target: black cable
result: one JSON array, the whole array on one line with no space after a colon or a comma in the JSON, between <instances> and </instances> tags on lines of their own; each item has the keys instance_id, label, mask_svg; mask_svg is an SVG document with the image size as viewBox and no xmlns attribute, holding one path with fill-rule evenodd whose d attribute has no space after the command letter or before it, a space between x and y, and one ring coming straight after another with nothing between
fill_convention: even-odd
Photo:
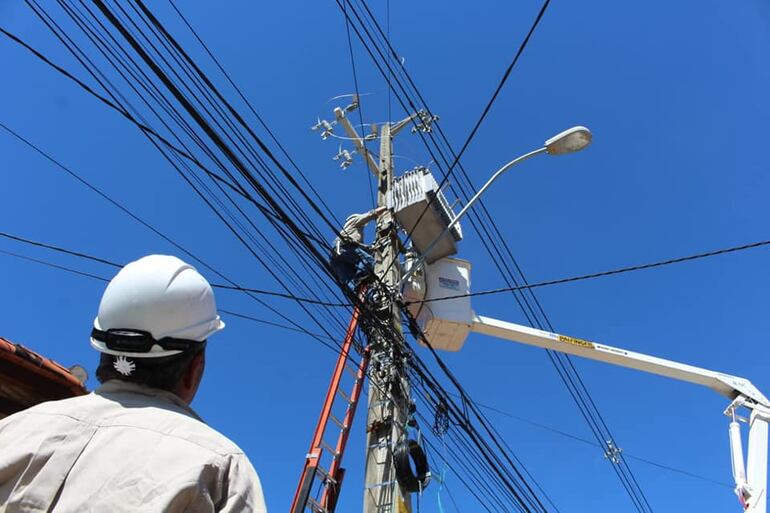
<instances>
[{"instance_id":1,"label":"black cable","mask_svg":"<svg viewBox=\"0 0 770 513\"><path fill-rule=\"evenodd\" d=\"M151 60L148 53L139 44L137 40L101 2L97 2L97 6L113 25L129 43L156 76L180 103L207 135L238 170L251 186L255 188L281 219L281 222L289 227L295 236L303 242L303 246L322 266L326 266L325 259L319 259L317 251L307 242L302 233L297 234L296 225L283 213L278 205L258 182L254 179L234 152L224 142L180 90L160 68L156 63ZM286 286L248 245L241 235L240 235L230 226L233 233L276 280L286 288ZM273 223L280 233L282 228ZM290 245L291 250L295 250L294 246ZM203 113L209 113L205 109ZM240 210L236 204L236 209ZM228 175L233 179L232 175Z\"/></svg>"},{"instance_id":2,"label":"black cable","mask_svg":"<svg viewBox=\"0 0 770 513\"><path fill-rule=\"evenodd\" d=\"M300 238L302 237L297 237ZM228 155L228 157L229 157L229 156ZM311 252L312 252L312 251L311 250Z\"/></svg>"},{"instance_id":3,"label":"black cable","mask_svg":"<svg viewBox=\"0 0 770 513\"><path fill-rule=\"evenodd\" d=\"M131 7L153 34L161 45L188 80L181 77L172 64L164 57L162 52L142 30L120 4L115 4L126 19L135 29L135 33L142 37L181 86L195 99L196 91L204 96L206 103L196 98L202 113L212 120L214 128L220 131L244 159L249 164L254 168L269 190L289 205L306 223L310 224L309 218L290 193L277 179L273 174L269 173L266 164L256 151L246 140L245 136L235 125L225 112L225 106L232 113L236 113L186 54L181 47L149 11L140 4L140 9L129 3ZM218 104L214 98L215 94L221 102L225 102L224 106ZM219 116L220 122L205 103ZM250 130L241 119L240 124ZM321 237L321 233L317 232L316 236Z\"/></svg>"},{"instance_id":4,"label":"black cable","mask_svg":"<svg viewBox=\"0 0 770 513\"><path fill-rule=\"evenodd\" d=\"M559 375L564 382L582 414L596 436L598 441L612 440L612 436L587 389L570 358L551 352L547 352ZM508 281L507 274L514 279L514 285L518 286L512 272L500 251L494 244L491 249L485 240L500 240L508 256L526 284L526 280L510 249L500 233L499 229L481 200L479 205L486 218L486 222L479 223L481 228L488 237L482 237L482 242L492 258L493 262ZM619 465L613 467L635 505L639 511L643 511L645 503L650 508L646 498L621 455ZM532 306L526 298L513 295L530 323L537 322L538 326L542 326ZM385 39L392 53L396 54L364 0L361 1L377 27L381 37ZM401 68L423 104L431 112L402 63ZM534 293L529 291L539 312L545 319L546 324L551 325ZM439 124L435 126L444 143L449 149L450 153L455 154ZM384 78L389 79L369 49L370 55ZM458 160L458 166L467 182L472 186L470 179ZM471 222L478 232L479 228L474 221L474 212L470 211ZM487 224L496 232L494 237L488 235ZM366 47L363 37L356 28L357 34ZM397 78L396 83L400 86L403 92L408 95ZM374 40L367 29L362 27L373 42ZM407 101L414 109L414 103L407 97ZM355 9L351 9L358 19L362 23ZM388 67L388 61L380 54ZM426 146L429 152L433 155L430 148ZM498 259L491 250L497 253ZM467 201L467 193L463 192Z\"/></svg>"},{"instance_id":5,"label":"black cable","mask_svg":"<svg viewBox=\"0 0 770 513\"><path fill-rule=\"evenodd\" d=\"M0 250L0 253L17 258L29 261L52 268L65 271L74 274L104 282L109 282L110 280L101 276L67 267L31 257L4 250Z\"/></svg>"},{"instance_id":6,"label":"black cable","mask_svg":"<svg viewBox=\"0 0 770 513\"><path fill-rule=\"evenodd\" d=\"M26 239L18 236L3 232L0 232L0 237L2 237L19 242L34 246L40 247L62 253L93 261L118 268L122 267L122 265L108 260L93 256L80 252L70 250L42 242Z\"/></svg>"},{"instance_id":7,"label":"black cable","mask_svg":"<svg viewBox=\"0 0 770 513\"><path fill-rule=\"evenodd\" d=\"M265 129L295 170L300 174L304 181L319 200L331 217L338 225L340 223L331 210L293 159L255 109L241 90L232 79L220 62L198 34L182 13L177 7L174 0L168 0L174 10L193 35L221 72L263 127Z\"/></svg>"},{"instance_id":8,"label":"black cable","mask_svg":"<svg viewBox=\"0 0 770 513\"><path fill-rule=\"evenodd\" d=\"M567 432L551 426L520 416L480 402L475 402L479 407L537 428L571 440L595 447L604 449L604 447L591 440ZM684 475L724 487L732 489L734 486L693 472L657 462L623 451L626 457L642 462L655 467Z\"/></svg>"},{"instance_id":9,"label":"black cable","mask_svg":"<svg viewBox=\"0 0 770 513\"><path fill-rule=\"evenodd\" d=\"M459 436L464 430L456 431L457 426L450 423L450 427L444 435L446 446L447 451L457 463L461 465L466 473L473 478L475 486L480 490L482 490L500 506L502 511L508 511L507 502L511 502L520 510L527 509L520 504L516 504L516 499L497 477L493 469L489 467L482 456L482 452L472 439L465 439ZM414 387L423 394L417 396L422 398L426 405L430 406L429 391L423 386ZM424 424L428 424L427 419L418 411L418 416ZM456 450L451 449L454 443ZM554 505L554 511L559 511ZM424 440L426 435L422 434Z\"/></svg>"},{"instance_id":10,"label":"black cable","mask_svg":"<svg viewBox=\"0 0 770 513\"><path fill-rule=\"evenodd\" d=\"M162 152L167 159L169 158L168 155L166 155L162 148L159 147L158 149ZM173 162L170 161L170 164L171 162L173 166ZM155 144L153 140L152 142Z\"/></svg>"},{"instance_id":11,"label":"black cable","mask_svg":"<svg viewBox=\"0 0 770 513\"><path fill-rule=\"evenodd\" d=\"M203 197L204 201L206 201L205 198L204 199ZM169 157L167 156L166 156L167 158ZM199 194L200 194L200 193L198 190ZM172 164L173 166L173 161ZM192 185L191 183L190 185ZM189 182L188 181L188 183L189 183ZM211 206L211 205L210 204L210 206ZM224 219L223 220L224 222ZM227 223L226 222L226 224L227 224ZM237 237L237 234L236 235ZM245 241L244 240L244 242L245 242ZM255 254L255 256L256 256L256 255ZM268 269L269 271L269 268ZM280 283L280 280L279 281Z\"/></svg>"},{"instance_id":12,"label":"black cable","mask_svg":"<svg viewBox=\"0 0 770 513\"><path fill-rule=\"evenodd\" d=\"M122 268L126 264L121 264L81 252L64 248L43 242L30 240L19 236L0 231L0 236L18 242L47 249L111 266L117 268ZM349 307L353 305L346 303L331 303L308 298L299 297L291 294L239 286L213 283L209 286L218 289L239 291L242 292L249 292L257 294L290 299L295 301L333 307Z\"/></svg>"},{"instance_id":13,"label":"black cable","mask_svg":"<svg viewBox=\"0 0 770 513\"><path fill-rule=\"evenodd\" d=\"M203 72L159 22L152 13L144 4L142 0L134 0L143 12L164 35L175 48L195 70L200 77L223 104L230 113L249 134L261 149L303 197L306 201L327 224L335 234L337 227L323 214L315 203L278 160L264 143L253 131L234 108L224 98ZM146 55L142 50L120 25L112 13L107 9L102 0L92 0L102 12L124 36L131 45L145 60L148 65L158 74L157 68L151 60L147 60ZM176 87L161 75L157 77L162 80L193 118L200 118L199 114L177 94ZM212 139L229 158L230 149L225 150L218 135L214 133L209 135ZM204 131L211 131L203 125ZM200 119L206 125L205 120ZM233 162L236 167L240 166Z\"/></svg>"},{"instance_id":14,"label":"black cable","mask_svg":"<svg viewBox=\"0 0 770 513\"><path fill-rule=\"evenodd\" d=\"M346 15L345 22L346 34L355 92L358 105L357 110L361 129L364 130L364 125L362 107L362 99L360 93L352 43L349 18ZM364 159L364 168L367 175L373 209L376 205L376 201L373 188L372 179L372 174L369 168L368 157L369 159L367 140L365 136L362 139L364 150L363 161Z\"/></svg>"},{"instance_id":15,"label":"black cable","mask_svg":"<svg viewBox=\"0 0 770 513\"><path fill-rule=\"evenodd\" d=\"M464 154L490 110L508 79L512 71L522 54L535 30L539 24L544 14L550 3L550 0L546 0L542 5L540 10L524 39L519 46L511 62L506 69L497 87L482 112L482 113L467 137L459 152L454 156L454 160L445 173L443 178L438 187L440 191L449 179L460 159ZM429 200L414 225L416 227L430 207L436 196L432 196ZM385 39L390 50L389 54L398 57L390 43L390 38L386 34ZM407 239L411 238L411 233L408 233ZM364 0L363 5L368 9ZM376 21L369 11L370 16ZM405 69L403 63L401 67Z\"/></svg>"},{"instance_id":16,"label":"black cable","mask_svg":"<svg viewBox=\"0 0 770 513\"><path fill-rule=\"evenodd\" d=\"M75 269L43 260L0 249L0 254L14 257L77 275L90 278L102 282L106 283L111 280L105 277ZM219 311L224 314L267 325L301 333L312 336L317 339L328 339L336 342L336 339L315 333L311 333L291 326L262 319L252 316L220 308ZM338 351L338 349L328 343L321 340L321 344L334 351Z\"/></svg>"},{"instance_id":17,"label":"black cable","mask_svg":"<svg viewBox=\"0 0 770 513\"><path fill-rule=\"evenodd\" d=\"M259 158L256 153L250 146L243 136L239 134L237 128L229 121L221 108L215 104L214 100L205 88L197 75L192 74L192 69L187 61L180 61L172 52L178 47L169 45L161 39L161 35L167 36L167 32L160 30L156 30L158 26L152 26L142 18L168 52L172 54L172 58L178 65L186 70L185 72L192 82L196 84L199 91L203 93L209 103L224 121L224 122L235 134L239 141L249 149L249 153L255 158L259 160ZM299 207L284 188L278 182L274 182L281 192L286 200L293 205L294 211L304 215L303 211ZM242 150L241 153L250 163L254 164ZM260 160L259 165L266 171L265 163ZM161 52L150 42L155 53ZM247 222L255 229L257 229L250 220L246 218ZM141 16L138 10L131 4L130 4L134 11ZM291 266L284 260L284 265L291 270ZM128 19L138 31L139 29L133 21ZM170 65L167 60L163 59L163 61L168 67ZM219 123L215 123L218 128L224 129ZM121 10L127 18L128 15L122 8ZM265 179L267 175L261 174L260 176ZM282 259L282 255L278 252L278 257ZM301 285L295 282L295 286L301 287ZM179 75L174 72L175 76L180 79ZM308 223L310 221L305 215L305 219ZM326 285L325 283L319 283L322 287ZM145 34L144 39L150 41ZM211 115L208 109L204 111ZM230 143L236 143L230 138ZM304 265L304 260L299 261ZM191 91L190 87L186 88Z\"/></svg>"},{"instance_id":18,"label":"black cable","mask_svg":"<svg viewBox=\"0 0 770 513\"><path fill-rule=\"evenodd\" d=\"M112 108L119 112L130 121L138 126L146 135L156 137L166 146L190 160L209 174L212 175L199 162L188 154L172 144L162 136L147 126L137 121L123 108L111 101L98 94L94 90L65 70L48 59L36 50L16 36L0 28L2 33L28 50L47 64L74 81L88 92ZM229 187L233 187L232 184L226 183ZM41 17L45 23L49 22ZM264 206L261 208L264 213ZM49 26L53 32L53 27ZM238 191L241 195L243 192Z\"/></svg>"},{"instance_id":19,"label":"black cable","mask_svg":"<svg viewBox=\"0 0 770 513\"><path fill-rule=\"evenodd\" d=\"M273 308L268 305L264 305L266 306L267 306L267 307L272 309ZM292 323L293 321L290 320ZM281 315L282 317L284 316L282 315ZM290 319L286 319L288 320Z\"/></svg>"},{"instance_id":20,"label":"black cable","mask_svg":"<svg viewBox=\"0 0 770 513\"><path fill-rule=\"evenodd\" d=\"M168 126L157 113L152 108L145 100L145 102L156 115L164 124L164 126L168 129L170 133L174 134L174 131L169 127ZM149 89L148 89L143 85L141 81L139 83L145 87L145 89L151 96L157 100L157 96ZM237 192L242 196L248 199L253 199L247 194L245 194L242 190L238 190L235 192ZM240 229L244 229L243 228L235 218L232 214L228 214L228 215L234 223L239 224ZM187 125L183 125L183 127L188 134L192 135L191 129ZM145 82L146 80L149 84L149 79L143 73L139 68L137 65L136 69L140 73L144 76ZM254 202L263 213L269 214L270 213L266 213L266 209L262 206L255 202ZM182 145L185 150L185 151L189 153L190 151L181 141L177 136L177 141ZM192 174L192 171L182 162L179 163L189 170L187 171ZM226 194L226 192L222 190L218 183L214 182L223 194ZM218 176L213 173L207 173L213 178L219 178ZM284 266L287 268L291 269L291 265L290 267L287 262L284 261ZM167 109L165 106L161 105L161 109L162 107L167 113L171 114ZM282 266L278 265L274 260L273 263L276 268L280 268ZM229 182L220 179L217 181L221 181L230 186ZM98 22L102 28L104 28L99 20L96 20L97 24ZM201 186L205 188L205 186L201 183L203 182L198 181L198 182ZM220 203L220 208L225 208L226 210L226 207ZM294 281L295 286L298 286L299 282ZM216 158L212 156L214 155L209 154L212 158L212 159L216 160ZM114 51L109 52L114 56L116 56L115 55ZM140 95L138 96L144 100L144 96ZM263 248L261 253L265 254L265 250ZM177 117L177 122L181 122L182 121L178 118ZM201 142L199 141L197 143L203 147ZM210 190L206 189L209 193L210 195L212 194ZM121 74L122 75L124 79L129 80L126 77ZM138 80L136 76L132 74L133 77ZM125 68L128 72L128 68L124 65ZM105 54L105 56L109 58L110 57ZM219 169L223 169L221 165ZM266 258L270 258L268 254ZM109 33L106 34L111 37ZM115 42L116 44L116 42L113 38L113 42ZM253 238L251 239L255 242L256 242ZM130 84L133 87L129 81L129 86ZM156 88L155 90L157 92L158 92ZM72 12L69 13L72 15ZM96 44L96 41L93 42ZM136 91L135 87L134 90ZM115 63L112 64L115 65Z\"/></svg>"},{"instance_id":21,"label":"black cable","mask_svg":"<svg viewBox=\"0 0 770 513\"><path fill-rule=\"evenodd\" d=\"M469 398L468 394L441 359L424 336L414 320L410 318L410 327L414 335L420 338L428 348L444 374L448 377L463 399L463 405L471 411L484 429L492 444L490 445L470 423L470 419L441 386L427 367L415 353L411 355L412 369L429 385L431 389L448 407L448 411L468 435L479 450L482 456L492 469L504 482L507 488L521 504L526 505L525 497L540 511L547 511L524 477L519 469L489 426L484 416ZM511 481L504 479L501 469L507 466L512 469L516 475L517 479Z\"/></svg>"},{"instance_id":22,"label":"black cable","mask_svg":"<svg viewBox=\"0 0 770 513\"><path fill-rule=\"evenodd\" d=\"M324 334L315 333L311 333L283 324L270 321L245 314L219 308L218 310L223 314L258 323L300 333L307 335L309 334L313 336L325 347L337 353L341 351L342 347L337 340ZM332 341L335 345L325 341L324 339Z\"/></svg>"},{"instance_id":23,"label":"black cable","mask_svg":"<svg viewBox=\"0 0 770 513\"><path fill-rule=\"evenodd\" d=\"M330 307L350 307L354 305L347 303L336 303L307 298L300 297L290 294L273 291L269 291L261 289L257 289L245 287L241 287L236 285L211 284L212 288L245 292L251 292L262 295L267 295L276 297L280 297L306 303Z\"/></svg>"},{"instance_id":24,"label":"black cable","mask_svg":"<svg viewBox=\"0 0 770 513\"><path fill-rule=\"evenodd\" d=\"M447 170L445 180L450 176L454 168L464 154L490 110L505 84L530 40L532 35L538 26L550 3L550 0L545 0L538 13L527 34L519 46L511 62L506 69L498 85L473 128L469 134L460 150L456 155L452 164Z\"/></svg>"},{"instance_id":25,"label":"black cable","mask_svg":"<svg viewBox=\"0 0 770 513\"><path fill-rule=\"evenodd\" d=\"M232 285L237 286L237 284L225 275L175 241L164 234L105 193L57 160L27 139L22 136L5 125L0 122L0 126L9 133L32 149L92 191L109 202L130 217L160 237L164 240L208 269ZM302 331L306 331L302 326L275 309L251 293L246 294L260 304L286 320L293 324Z\"/></svg>"},{"instance_id":26,"label":"black cable","mask_svg":"<svg viewBox=\"0 0 770 513\"><path fill-rule=\"evenodd\" d=\"M761 241L717 250L643 264L619 268L612 270L558 279L532 283L525 286L511 287L506 287L439 298L405 302L405 305L424 303L487 295L531 289L592 279L636 271L661 267L673 264L687 262L704 258L732 253L770 245L770 240Z\"/></svg>"}]
</instances>

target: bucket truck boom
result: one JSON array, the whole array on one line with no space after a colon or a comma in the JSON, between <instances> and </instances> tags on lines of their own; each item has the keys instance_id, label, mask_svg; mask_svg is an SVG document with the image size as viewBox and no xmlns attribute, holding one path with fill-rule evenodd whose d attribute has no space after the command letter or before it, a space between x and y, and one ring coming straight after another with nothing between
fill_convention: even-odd
<instances>
[{"instance_id":1,"label":"bucket truck boom","mask_svg":"<svg viewBox=\"0 0 770 513\"><path fill-rule=\"evenodd\" d=\"M629 368L707 387L729 398L731 402L724 413L731 418L729 431L732 466L736 493L746 513L767 513L766 504L768 449L768 423L770 419L770 401L747 379L624 349L477 315L471 305L470 282L471 262L455 258L443 258L427 266L424 270L411 271L402 293L407 307L418 322L432 348L449 351L460 351L471 331L494 337ZM747 456L745 466L739 422L749 423ZM740 409L750 411L748 417L737 415ZM407 261L406 267L414 266L413 262Z\"/></svg>"},{"instance_id":2,"label":"bucket truck boom","mask_svg":"<svg viewBox=\"0 0 770 513\"><path fill-rule=\"evenodd\" d=\"M768 423L770 419L770 401L747 379L598 343L473 314L471 331L494 337L630 368L708 387L732 400L725 412L732 420L729 427L729 432L733 474L736 486L735 491L746 513L766 513L768 437ZM739 421L747 422L749 426L747 464L745 468ZM737 414L738 408L746 408L750 413L748 419Z\"/></svg>"}]
</instances>

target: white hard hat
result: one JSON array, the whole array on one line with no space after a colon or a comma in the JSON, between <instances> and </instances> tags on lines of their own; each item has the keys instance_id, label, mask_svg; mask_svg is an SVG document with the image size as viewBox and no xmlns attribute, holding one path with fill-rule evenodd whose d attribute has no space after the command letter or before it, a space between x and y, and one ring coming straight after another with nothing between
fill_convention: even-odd
<instances>
[{"instance_id":1,"label":"white hard hat","mask_svg":"<svg viewBox=\"0 0 770 513\"><path fill-rule=\"evenodd\" d=\"M224 324L217 313L215 299L211 286L193 267L174 256L160 255L149 255L126 265L109 283L102 297L91 338L91 346L103 353L143 358L168 356L181 353L183 349L205 340L212 334L224 328Z\"/></svg>"}]
</instances>

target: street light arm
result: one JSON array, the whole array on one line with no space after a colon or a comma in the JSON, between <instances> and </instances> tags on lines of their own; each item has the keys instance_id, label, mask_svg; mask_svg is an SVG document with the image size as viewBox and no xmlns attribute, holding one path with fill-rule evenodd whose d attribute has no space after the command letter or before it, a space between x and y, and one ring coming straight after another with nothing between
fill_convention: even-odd
<instances>
[{"instance_id":1,"label":"street light arm","mask_svg":"<svg viewBox=\"0 0 770 513\"><path fill-rule=\"evenodd\" d=\"M432 242L428 249L431 249L438 241L442 237L454 227L464 215L497 178L517 164L547 151L546 147L543 147L518 157L506 164L496 172L490 178L469 201L438 237ZM429 251L425 251L426 255Z\"/></svg>"},{"instance_id":2,"label":"street light arm","mask_svg":"<svg viewBox=\"0 0 770 513\"><path fill-rule=\"evenodd\" d=\"M496 179L517 164L535 156L547 152L547 148L543 147L520 156L514 159L506 164L493 174L443 230L428 246L423 252L421 256L403 277L401 281L402 286L419 268L423 266L427 257L433 248L446 234L450 232L459 221Z\"/></svg>"}]
</instances>

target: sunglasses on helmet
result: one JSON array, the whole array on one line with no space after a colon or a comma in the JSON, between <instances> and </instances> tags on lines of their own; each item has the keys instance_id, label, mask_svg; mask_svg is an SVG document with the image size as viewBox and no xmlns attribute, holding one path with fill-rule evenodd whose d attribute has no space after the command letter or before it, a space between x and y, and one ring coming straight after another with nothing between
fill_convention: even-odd
<instances>
[{"instance_id":1,"label":"sunglasses on helmet","mask_svg":"<svg viewBox=\"0 0 770 513\"><path fill-rule=\"evenodd\" d=\"M184 351L202 343L199 341L169 337L165 337L157 340L149 332L140 330L118 329L111 329L103 331L93 327L91 334L92 339L105 343L108 349L116 351L135 352L142 353L151 351L152 347L156 344L166 350L177 350Z\"/></svg>"}]
</instances>

